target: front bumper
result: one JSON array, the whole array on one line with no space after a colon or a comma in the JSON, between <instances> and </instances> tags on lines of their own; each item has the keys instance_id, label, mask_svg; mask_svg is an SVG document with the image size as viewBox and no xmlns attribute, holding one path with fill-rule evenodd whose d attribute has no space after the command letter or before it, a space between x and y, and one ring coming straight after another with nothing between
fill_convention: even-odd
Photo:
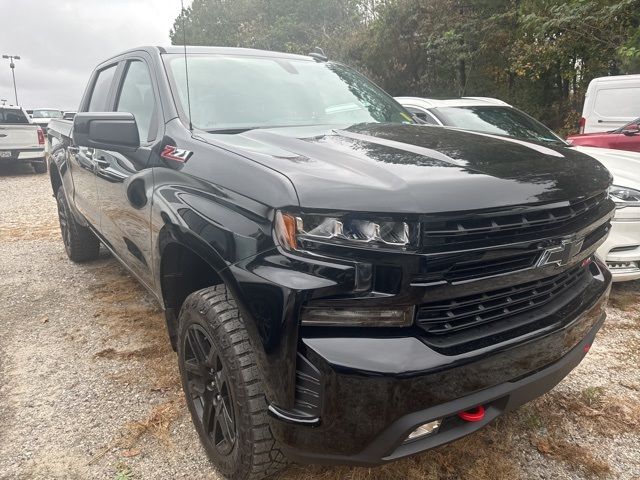
<instances>
[{"instance_id":1,"label":"front bumper","mask_svg":"<svg viewBox=\"0 0 640 480\"><path fill-rule=\"evenodd\" d=\"M277 408L272 408L272 430L289 458L304 463L376 465L417 453L449 442L475 431L505 412L513 409L551 389L580 362L604 320L604 308L612 279L606 269L601 267L600 279L593 282L577 300L579 307L570 312L563 308L557 313L557 323L547 330L465 354L452 356L437 353L422 342L418 336L363 336L361 330L359 335L316 336L302 332L301 351L320 373L322 378L322 407L319 421L307 425L298 423ZM440 418L443 422L437 432L421 439L406 442L408 434L421 425ZM478 406L483 405L487 412L482 422L470 423L460 420L456 413Z\"/></svg>"},{"instance_id":2,"label":"front bumper","mask_svg":"<svg viewBox=\"0 0 640 480\"><path fill-rule=\"evenodd\" d=\"M614 282L627 281L640 279L640 207L629 207L616 210L616 215L612 223L612 227L609 235L607 239L597 251L598 256L605 261L612 274Z\"/></svg>"}]
</instances>

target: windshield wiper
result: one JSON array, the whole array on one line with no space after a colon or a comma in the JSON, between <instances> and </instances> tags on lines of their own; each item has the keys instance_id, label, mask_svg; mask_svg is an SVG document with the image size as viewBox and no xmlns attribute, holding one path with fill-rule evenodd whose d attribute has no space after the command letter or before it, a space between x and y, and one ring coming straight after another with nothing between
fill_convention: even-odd
<instances>
[{"instance_id":1,"label":"windshield wiper","mask_svg":"<svg viewBox=\"0 0 640 480\"><path fill-rule=\"evenodd\" d=\"M238 134L253 130L264 129L295 128L321 126L325 124L283 124L281 125L267 125L255 126L233 127L226 127L210 129L205 129L206 133L221 134Z\"/></svg>"},{"instance_id":2,"label":"windshield wiper","mask_svg":"<svg viewBox=\"0 0 640 480\"><path fill-rule=\"evenodd\" d=\"M210 129L204 130L208 133L217 134L238 134L243 133L250 130L256 129L262 127L237 127L235 128L226 128Z\"/></svg>"}]
</instances>

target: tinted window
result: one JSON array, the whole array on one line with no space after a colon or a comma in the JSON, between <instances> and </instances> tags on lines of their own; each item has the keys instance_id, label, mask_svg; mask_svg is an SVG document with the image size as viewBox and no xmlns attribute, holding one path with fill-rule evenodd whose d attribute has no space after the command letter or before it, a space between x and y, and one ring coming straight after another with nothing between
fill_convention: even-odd
<instances>
[{"instance_id":1,"label":"tinted window","mask_svg":"<svg viewBox=\"0 0 640 480\"><path fill-rule=\"evenodd\" d=\"M241 129L284 126L334 124L347 125L366 122L385 123L412 123L413 119L408 112L384 92L358 73L340 64L319 62L297 59L254 57L236 57L224 55L191 55L188 60L189 75L189 90L193 125L205 130L226 129ZM177 89L176 96L184 112L188 112L184 57L180 55L167 55L168 70Z\"/></svg>"},{"instance_id":2,"label":"tinted window","mask_svg":"<svg viewBox=\"0 0 640 480\"><path fill-rule=\"evenodd\" d=\"M94 85L88 109L89 112L99 112L108 110L107 101L110 88L116 69L116 64L100 71Z\"/></svg>"},{"instance_id":3,"label":"tinted window","mask_svg":"<svg viewBox=\"0 0 640 480\"><path fill-rule=\"evenodd\" d=\"M567 145L560 138L544 125L525 114L511 107L493 106L474 106L472 107L446 107L434 109L434 112L445 125L481 132L512 137L521 139L563 145Z\"/></svg>"},{"instance_id":4,"label":"tinted window","mask_svg":"<svg viewBox=\"0 0 640 480\"><path fill-rule=\"evenodd\" d=\"M145 63L140 61L133 61L129 63L119 96L117 104L117 111L132 113L135 117L138 128L140 141L143 142L154 139L149 139L150 128L154 117L155 107L155 102L151 79L149 71Z\"/></svg>"},{"instance_id":5,"label":"tinted window","mask_svg":"<svg viewBox=\"0 0 640 480\"><path fill-rule=\"evenodd\" d=\"M6 109L0 108L0 123L9 124L29 124L29 120L22 110L18 109Z\"/></svg>"}]
</instances>

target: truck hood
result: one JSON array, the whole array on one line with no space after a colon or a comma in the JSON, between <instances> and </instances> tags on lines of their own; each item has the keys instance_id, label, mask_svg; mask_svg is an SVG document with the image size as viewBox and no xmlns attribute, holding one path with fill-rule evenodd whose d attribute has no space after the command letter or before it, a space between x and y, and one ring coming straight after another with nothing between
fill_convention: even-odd
<instances>
[{"instance_id":1,"label":"truck hood","mask_svg":"<svg viewBox=\"0 0 640 480\"><path fill-rule=\"evenodd\" d=\"M587 155L599 161L610 171L613 176L613 181L616 185L640 190L640 153L621 150L602 148L596 147L576 146L571 148L572 149Z\"/></svg>"},{"instance_id":2,"label":"truck hood","mask_svg":"<svg viewBox=\"0 0 640 480\"><path fill-rule=\"evenodd\" d=\"M539 203L559 202L590 196L607 188L611 176L599 162L570 148L544 146L519 140L440 127L392 124L362 124L345 128L305 127L251 130L237 135L203 134L202 140L245 156L283 174L292 181L301 207L314 209L351 210L375 212L426 213L462 211Z\"/></svg>"}]
</instances>

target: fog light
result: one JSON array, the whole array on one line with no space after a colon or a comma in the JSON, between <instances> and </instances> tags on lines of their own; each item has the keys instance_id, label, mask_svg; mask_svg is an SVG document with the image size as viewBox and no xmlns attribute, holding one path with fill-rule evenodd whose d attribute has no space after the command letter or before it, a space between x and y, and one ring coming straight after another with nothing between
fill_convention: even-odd
<instances>
[{"instance_id":1,"label":"fog light","mask_svg":"<svg viewBox=\"0 0 640 480\"><path fill-rule=\"evenodd\" d=\"M436 420L431 422L423 424L417 428L408 435L407 440L411 440L433 434L437 431L441 423L441 420Z\"/></svg>"},{"instance_id":2,"label":"fog light","mask_svg":"<svg viewBox=\"0 0 640 480\"><path fill-rule=\"evenodd\" d=\"M413 322L413 318L414 306L409 307L400 307L391 309L371 308L365 309L346 307L337 308L323 307L304 307L302 313L302 324L312 326L341 326L394 327L403 327L410 326Z\"/></svg>"}]
</instances>

